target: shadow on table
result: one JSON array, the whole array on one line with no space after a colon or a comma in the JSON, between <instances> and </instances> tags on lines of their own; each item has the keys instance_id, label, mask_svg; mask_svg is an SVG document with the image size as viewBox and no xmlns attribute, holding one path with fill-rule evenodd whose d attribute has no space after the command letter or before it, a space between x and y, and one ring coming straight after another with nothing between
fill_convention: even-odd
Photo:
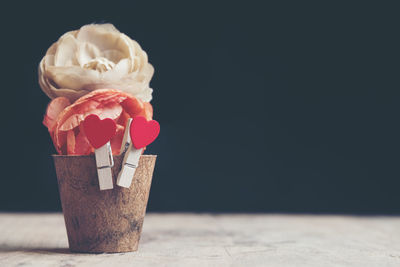
<instances>
[{"instance_id":1,"label":"shadow on table","mask_svg":"<svg viewBox=\"0 0 400 267\"><path fill-rule=\"evenodd\" d=\"M130 252L110 253L99 253L95 252L91 253L86 253L72 252L67 248L48 248L44 247L34 248L30 247L6 246L0 246L0 253L7 252L20 252L36 254L47 255L59 254L70 255L72 254L77 255L79 254L84 255L106 254L125 254Z\"/></svg>"},{"instance_id":2,"label":"shadow on table","mask_svg":"<svg viewBox=\"0 0 400 267\"><path fill-rule=\"evenodd\" d=\"M34 248L30 247L14 246L0 246L0 253L3 252L21 252L39 254L48 254L46 255L53 254L72 254L74 253L70 252L68 248L48 248L44 247Z\"/></svg>"}]
</instances>

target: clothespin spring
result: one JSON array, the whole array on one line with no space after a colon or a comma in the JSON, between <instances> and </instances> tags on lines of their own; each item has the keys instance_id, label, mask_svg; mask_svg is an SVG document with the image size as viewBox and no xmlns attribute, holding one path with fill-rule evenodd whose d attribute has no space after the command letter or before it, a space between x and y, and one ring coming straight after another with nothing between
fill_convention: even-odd
<instances>
[{"instance_id":1,"label":"clothespin spring","mask_svg":"<svg viewBox=\"0 0 400 267\"><path fill-rule=\"evenodd\" d=\"M107 143L107 148L109 152L108 154L109 156L109 160L110 164L108 165L102 166L98 166L97 169L113 168L112 167L114 166L114 162L112 154L111 146L110 143Z\"/></svg>"}]
</instances>

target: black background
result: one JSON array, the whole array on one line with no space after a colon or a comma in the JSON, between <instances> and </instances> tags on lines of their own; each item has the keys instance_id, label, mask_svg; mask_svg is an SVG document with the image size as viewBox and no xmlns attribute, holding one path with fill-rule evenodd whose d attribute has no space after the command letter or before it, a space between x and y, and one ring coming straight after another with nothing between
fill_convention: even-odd
<instances>
[{"instance_id":1,"label":"black background","mask_svg":"<svg viewBox=\"0 0 400 267\"><path fill-rule=\"evenodd\" d=\"M399 28L398 9L394 6L343 1L301 3L297 1L274 4L246 1L235 2L199 1L100 1L24 2L10 1L2 7L1 68L1 161L0 210L25 211L53 211L61 209L53 163L50 155L55 152L46 128L40 123L49 100L37 83L37 66L48 47L64 33L88 23L110 22L142 45L156 71L152 81L154 116L161 124L161 136L146 151L158 155L148 210L159 211L370 213L388 214L400 212L399 129Z\"/></svg>"}]
</instances>

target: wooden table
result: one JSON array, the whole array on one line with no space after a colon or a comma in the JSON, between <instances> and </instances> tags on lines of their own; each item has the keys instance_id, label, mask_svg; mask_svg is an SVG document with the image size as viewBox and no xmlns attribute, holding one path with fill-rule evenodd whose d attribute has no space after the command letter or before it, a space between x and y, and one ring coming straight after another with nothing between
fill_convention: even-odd
<instances>
[{"instance_id":1,"label":"wooden table","mask_svg":"<svg viewBox=\"0 0 400 267\"><path fill-rule=\"evenodd\" d=\"M68 251L67 238L62 214L20 214L0 213L0 266L60 266L64 267L79 266L104 266L108 267L135 266L325 266L400 266L400 217L368 217L293 215L250 215L234 214L230 215L190 214L148 214L145 219L141 242L138 252L114 254L73 254Z\"/></svg>"}]
</instances>

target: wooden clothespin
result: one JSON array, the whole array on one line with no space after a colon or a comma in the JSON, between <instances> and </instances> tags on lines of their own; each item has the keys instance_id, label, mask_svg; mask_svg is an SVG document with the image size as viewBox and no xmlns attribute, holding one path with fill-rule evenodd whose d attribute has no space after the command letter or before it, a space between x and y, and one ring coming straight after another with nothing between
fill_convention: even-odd
<instances>
[{"instance_id":1,"label":"wooden clothespin","mask_svg":"<svg viewBox=\"0 0 400 267\"><path fill-rule=\"evenodd\" d=\"M117 179L117 185L122 187L129 188L132 182L136 169L138 166L139 160L144 148L151 143L156 139L160 131L160 127L158 122L154 120L147 121L145 117L141 116L138 116L133 119L129 119L126 127L122 144L121 151L124 152L125 150L125 155L123 160L122 167Z\"/></svg>"},{"instance_id":2,"label":"wooden clothespin","mask_svg":"<svg viewBox=\"0 0 400 267\"><path fill-rule=\"evenodd\" d=\"M95 149L95 155L98 177L100 190L105 190L113 188L113 182L111 169L114 165L111 147L110 143L110 139L115 135L116 131L116 124L113 120L108 118L102 120L96 115L92 114L87 116L83 122L83 128L87 138L89 142Z\"/></svg>"},{"instance_id":3,"label":"wooden clothespin","mask_svg":"<svg viewBox=\"0 0 400 267\"><path fill-rule=\"evenodd\" d=\"M117 185L122 187L129 188L131 184L134 174L138 165L139 160L142 153L143 149L136 149L132 146L132 142L130 136L130 127L133 119L129 119L126 126L120 152L126 152L122 164L121 170L119 173L117 180Z\"/></svg>"}]
</instances>

